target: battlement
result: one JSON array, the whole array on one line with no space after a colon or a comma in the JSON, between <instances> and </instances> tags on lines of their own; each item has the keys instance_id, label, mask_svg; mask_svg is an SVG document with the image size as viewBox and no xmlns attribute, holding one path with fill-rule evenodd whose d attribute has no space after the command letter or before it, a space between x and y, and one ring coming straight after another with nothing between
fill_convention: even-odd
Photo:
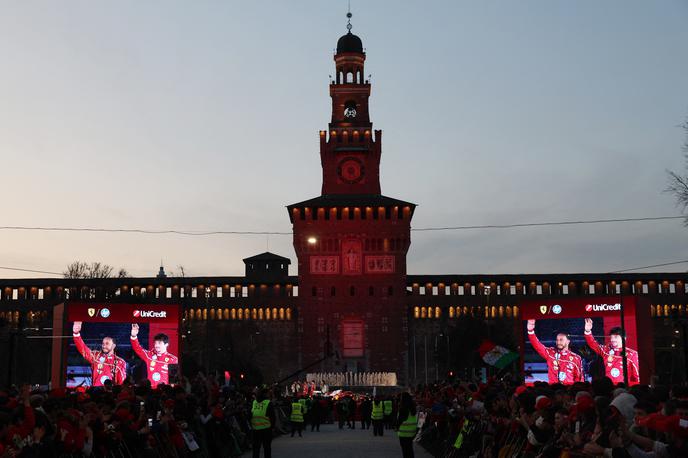
<instances>
[{"instance_id":1,"label":"battlement","mask_svg":"<svg viewBox=\"0 0 688 458\"><path fill-rule=\"evenodd\" d=\"M323 130L319 131L319 133L321 148L325 145L335 144L344 146L347 145L369 145L381 142L382 130L377 130L354 128L334 128L329 131Z\"/></svg>"}]
</instances>

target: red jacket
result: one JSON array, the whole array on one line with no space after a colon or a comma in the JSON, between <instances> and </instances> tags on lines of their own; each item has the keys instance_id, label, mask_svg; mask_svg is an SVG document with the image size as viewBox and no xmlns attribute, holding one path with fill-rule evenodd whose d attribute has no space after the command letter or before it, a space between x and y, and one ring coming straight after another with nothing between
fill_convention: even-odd
<instances>
[{"instance_id":1,"label":"red jacket","mask_svg":"<svg viewBox=\"0 0 688 458\"><path fill-rule=\"evenodd\" d=\"M84 342L79 333L73 335L76 347L80 354L91 364L92 374L92 386L104 386L104 382L108 380L112 380L114 384L121 385L126 378L126 363L122 358L118 357L112 352L106 354L99 350L90 350Z\"/></svg>"},{"instance_id":2,"label":"red jacket","mask_svg":"<svg viewBox=\"0 0 688 458\"><path fill-rule=\"evenodd\" d=\"M610 378L615 384L624 382L622 349L614 349L610 344L601 345L596 341L591 332L585 331L584 335L586 342L591 349L603 358L605 365L605 370L606 376ZM626 347L628 379L629 385L639 384L638 355L637 351L627 348Z\"/></svg>"},{"instance_id":3,"label":"red jacket","mask_svg":"<svg viewBox=\"0 0 688 458\"><path fill-rule=\"evenodd\" d=\"M11 447L16 449L20 449L26 444L26 440L33 431L35 423L35 417L33 409L31 407L24 405L24 414L23 421L19 424L9 426L5 438L4 444L0 444L0 452L6 451L6 449Z\"/></svg>"},{"instance_id":4,"label":"red jacket","mask_svg":"<svg viewBox=\"0 0 688 458\"><path fill-rule=\"evenodd\" d=\"M559 351L556 347L545 347L538 339L533 331L529 331L528 335L530 342L536 351L542 358L546 360L548 367L548 383L555 384L555 383L570 384L584 381L584 376L582 364L582 358L578 355L568 350Z\"/></svg>"},{"instance_id":5,"label":"red jacket","mask_svg":"<svg viewBox=\"0 0 688 458\"><path fill-rule=\"evenodd\" d=\"M159 384L169 384L169 364L178 364L178 357L166 352L159 354L152 350L145 350L140 344L138 338L130 336L132 348L138 356L146 362L147 366L147 377L154 389Z\"/></svg>"}]
</instances>

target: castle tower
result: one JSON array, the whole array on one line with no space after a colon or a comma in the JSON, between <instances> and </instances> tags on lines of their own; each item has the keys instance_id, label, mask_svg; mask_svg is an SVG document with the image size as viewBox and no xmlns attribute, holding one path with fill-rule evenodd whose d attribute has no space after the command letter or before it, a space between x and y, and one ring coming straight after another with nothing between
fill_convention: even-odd
<instances>
[{"instance_id":1,"label":"castle tower","mask_svg":"<svg viewBox=\"0 0 688 458\"><path fill-rule=\"evenodd\" d=\"M415 204L381 195L379 172L381 153L381 131L373 131L369 113L370 82L364 77L365 54L361 39L352 33L350 22L347 33L339 39L334 57L336 74L331 83L332 114L328 131L320 131L320 156L322 168L322 194L318 197L288 206L294 237L293 241L298 260L299 290L298 329L300 363L302 367L317 363L308 371L394 371L403 380L406 373L407 329L405 305L406 287L406 257L410 244L410 226Z\"/></svg>"}]
</instances>

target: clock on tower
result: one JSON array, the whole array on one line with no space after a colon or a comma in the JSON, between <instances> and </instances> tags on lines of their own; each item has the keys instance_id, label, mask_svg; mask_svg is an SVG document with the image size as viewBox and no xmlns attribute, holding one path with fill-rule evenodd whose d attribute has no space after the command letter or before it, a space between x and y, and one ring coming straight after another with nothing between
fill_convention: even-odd
<instances>
[{"instance_id":1,"label":"clock on tower","mask_svg":"<svg viewBox=\"0 0 688 458\"><path fill-rule=\"evenodd\" d=\"M354 184L360 182L364 176L364 166L362 161L355 157L344 157L339 163L337 170L337 174L341 181L348 184Z\"/></svg>"}]
</instances>

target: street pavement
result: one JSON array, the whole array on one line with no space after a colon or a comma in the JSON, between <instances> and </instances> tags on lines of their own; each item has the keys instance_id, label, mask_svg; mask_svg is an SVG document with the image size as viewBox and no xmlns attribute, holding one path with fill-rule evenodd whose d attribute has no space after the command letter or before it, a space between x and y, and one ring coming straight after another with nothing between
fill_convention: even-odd
<instances>
[{"instance_id":1,"label":"street pavement","mask_svg":"<svg viewBox=\"0 0 688 458\"><path fill-rule=\"evenodd\" d=\"M310 428L299 438L297 433L293 439L289 434L275 438L272 443L272 456L276 458L291 458L318 457L335 458L339 457L354 458L389 458L402 456L401 450L396 432L385 429L383 438L373 436L372 427L368 430L357 429L353 430L346 428L339 430L337 425L326 424L320 426L320 432L311 432ZM431 458L430 454L425 451L420 445L414 444L415 458ZM251 456L250 450L243 456Z\"/></svg>"}]
</instances>

